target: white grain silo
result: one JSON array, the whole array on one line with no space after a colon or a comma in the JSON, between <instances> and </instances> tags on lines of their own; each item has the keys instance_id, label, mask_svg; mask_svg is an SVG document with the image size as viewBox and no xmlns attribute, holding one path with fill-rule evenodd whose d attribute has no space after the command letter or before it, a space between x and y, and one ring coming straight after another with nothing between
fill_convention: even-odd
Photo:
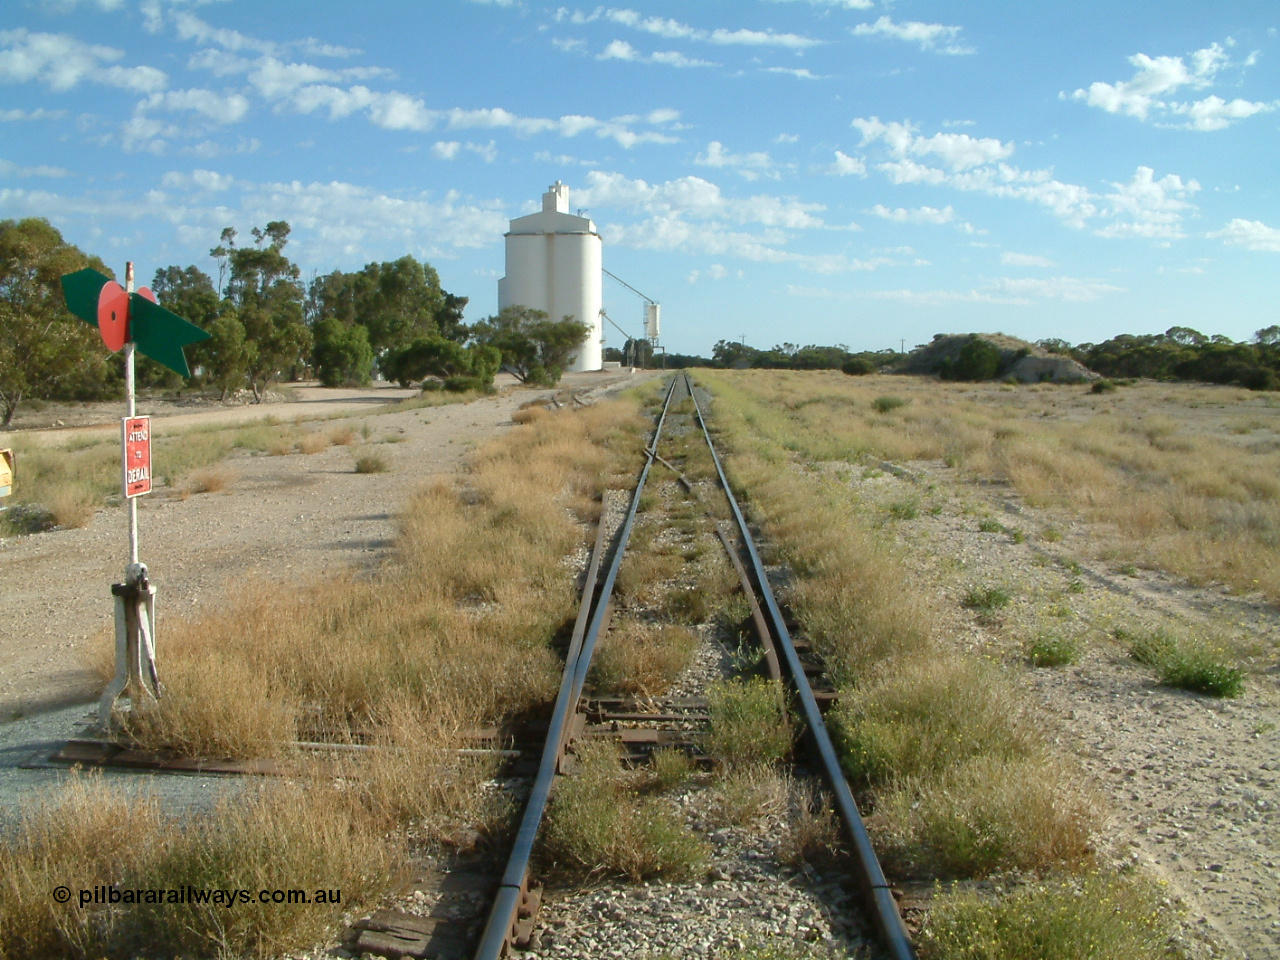
<instances>
[{"instance_id":1,"label":"white grain silo","mask_svg":"<svg viewBox=\"0 0 1280 960\"><path fill-rule=\"evenodd\" d=\"M498 283L498 310L513 306L523 306L543 311L554 321L568 316L589 324L590 332L580 347L569 369L576 372L599 370L602 366L602 240L590 219L569 214L568 187L557 180L542 197L542 208L540 212L512 220L505 241L506 274Z\"/></svg>"}]
</instances>

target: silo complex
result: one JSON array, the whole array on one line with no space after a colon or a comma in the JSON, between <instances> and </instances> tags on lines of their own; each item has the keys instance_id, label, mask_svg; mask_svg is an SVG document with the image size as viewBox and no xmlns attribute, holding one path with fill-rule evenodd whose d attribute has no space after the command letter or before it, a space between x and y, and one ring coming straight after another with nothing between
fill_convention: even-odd
<instances>
[{"instance_id":1,"label":"silo complex","mask_svg":"<svg viewBox=\"0 0 1280 960\"><path fill-rule=\"evenodd\" d=\"M540 212L512 220L505 238L505 275L498 283L498 310L513 306L523 306L544 311L553 321L571 317L589 324L590 332L580 347L569 369L575 372L599 370L602 366L602 240L590 219L569 214L568 187L558 181L542 196L542 208Z\"/></svg>"}]
</instances>

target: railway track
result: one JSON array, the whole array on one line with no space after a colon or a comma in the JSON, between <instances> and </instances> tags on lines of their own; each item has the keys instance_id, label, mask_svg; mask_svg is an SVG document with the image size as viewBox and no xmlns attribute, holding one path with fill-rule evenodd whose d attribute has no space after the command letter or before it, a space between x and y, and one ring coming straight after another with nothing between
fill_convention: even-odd
<instances>
[{"instance_id":1,"label":"railway track","mask_svg":"<svg viewBox=\"0 0 1280 960\"><path fill-rule=\"evenodd\" d=\"M653 694L641 689L613 690L592 664L616 617L638 601L617 590L633 536L653 498L648 489L655 470L684 490L685 542L674 547L696 556L698 535L718 543L741 597L750 639L734 656L720 638L704 643L722 670L764 673L784 694L803 734L794 762L797 777L822 784L813 792L836 816L844 842L838 870L884 957L902 960L915 956L891 891L877 861L821 714L834 695L808 646L793 639L746 520L730 488L691 380L682 373L671 379L635 487L624 510L603 511L587 568L580 607L567 644L562 680L550 718L524 727L519 736L542 741L535 766L531 747L508 742L505 756L516 763L509 773L525 773L523 812L505 864L484 853L459 858L445 872L417 878L411 886L414 898L428 905L424 912L385 910L357 923L355 950L388 956L495 959L546 945L537 937L544 894L534 878L539 868L539 843L557 782L594 743L613 743L624 764L637 768L661 751L679 751L703 769L713 764L707 746L711 707L704 666L702 682ZM701 436L709 461L683 466L684 456L659 448L674 433L686 442Z\"/></svg>"}]
</instances>

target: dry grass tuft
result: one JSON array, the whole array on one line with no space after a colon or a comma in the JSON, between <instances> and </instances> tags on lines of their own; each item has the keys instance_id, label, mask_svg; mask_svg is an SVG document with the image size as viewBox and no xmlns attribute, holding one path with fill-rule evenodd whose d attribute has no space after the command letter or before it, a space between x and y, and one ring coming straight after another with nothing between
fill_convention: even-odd
<instances>
[{"instance_id":1,"label":"dry grass tuft","mask_svg":"<svg viewBox=\"0 0 1280 960\"><path fill-rule=\"evenodd\" d=\"M377 454L367 453L356 458L353 471L359 474L384 473L390 469L390 464L387 458Z\"/></svg>"},{"instance_id":2,"label":"dry grass tuft","mask_svg":"<svg viewBox=\"0 0 1280 960\"><path fill-rule=\"evenodd\" d=\"M46 505L55 523L60 527L68 529L76 529L86 526L93 518L101 501L92 491L79 486L69 485L55 489L49 497Z\"/></svg>"},{"instance_id":3,"label":"dry grass tuft","mask_svg":"<svg viewBox=\"0 0 1280 960\"><path fill-rule=\"evenodd\" d=\"M620 874L636 880L652 877L679 879L698 877L705 873L709 852L706 843L684 827L681 813L661 796L636 797L634 788L637 775L622 769L619 744L602 741L583 744L578 753L579 762L573 776L559 780L553 795L545 831L545 852L555 863L573 873Z\"/></svg>"},{"instance_id":4,"label":"dry grass tuft","mask_svg":"<svg viewBox=\"0 0 1280 960\"><path fill-rule=\"evenodd\" d=\"M888 866L902 874L930 877L979 877L1002 870L1082 869L1092 864L1092 836L1099 818L1097 798L1083 783L1078 772L1045 758L1002 759L996 756L978 756L934 776L904 777L877 798L875 812L867 821Z\"/></svg>"},{"instance_id":5,"label":"dry grass tuft","mask_svg":"<svg viewBox=\"0 0 1280 960\"><path fill-rule=\"evenodd\" d=\"M330 446L332 441L328 434L316 431L305 434L297 443L297 450L303 454L310 455L322 452Z\"/></svg>"},{"instance_id":6,"label":"dry grass tuft","mask_svg":"<svg viewBox=\"0 0 1280 960\"><path fill-rule=\"evenodd\" d=\"M525 425L548 419L553 414L546 406L538 405L531 405L516 410L512 415L512 421L518 425Z\"/></svg>"},{"instance_id":7,"label":"dry grass tuft","mask_svg":"<svg viewBox=\"0 0 1280 960\"><path fill-rule=\"evenodd\" d=\"M662 695L691 661L698 642L697 635L687 627L671 624L657 624L628 619L614 623L594 654L591 669L592 682L598 689L625 694Z\"/></svg>"},{"instance_id":8,"label":"dry grass tuft","mask_svg":"<svg viewBox=\"0 0 1280 960\"><path fill-rule=\"evenodd\" d=\"M352 445L358 441L359 435L355 429L349 425L343 425L332 428L327 434L330 444L338 446L348 446Z\"/></svg>"},{"instance_id":9,"label":"dry grass tuft","mask_svg":"<svg viewBox=\"0 0 1280 960\"><path fill-rule=\"evenodd\" d=\"M184 499L193 494L222 492L233 486L240 476L239 471L226 464L218 464L198 469L185 476L177 485L177 494Z\"/></svg>"}]
</instances>

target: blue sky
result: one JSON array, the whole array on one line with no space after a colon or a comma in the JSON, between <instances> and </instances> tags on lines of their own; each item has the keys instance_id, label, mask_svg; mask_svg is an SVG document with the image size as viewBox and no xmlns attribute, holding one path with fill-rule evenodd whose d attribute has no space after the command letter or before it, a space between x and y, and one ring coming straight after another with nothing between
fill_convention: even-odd
<instances>
[{"instance_id":1,"label":"blue sky","mask_svg":"<svg viewBox=\"0 0 1280 960\"><path fill-rule=\"evenodd\" d=\"M1015 3L888 0L724 0L564 6L524 0L213 0L7 0L0 8L0 218L48 217L70 241L121 269L132 258L145 281L161 266L194 264L216 276L209 251L226 225L241 233L281 218L294 227L288 250L307 276L412 254L436 266L446 290L469 297L468 321L495 312L507 220L532 211L549 183L561 179L603 234L605 267L661 304L667 350L708 353L717 339L849 345L852 349L908 348L939 332L992 331L1078 343L1184 325L1242 340L1280 317L1280 7L1272 1ZM641 300L606 279L606 310L627 331L641 332Z\"/></svg>"}]
</instances>

